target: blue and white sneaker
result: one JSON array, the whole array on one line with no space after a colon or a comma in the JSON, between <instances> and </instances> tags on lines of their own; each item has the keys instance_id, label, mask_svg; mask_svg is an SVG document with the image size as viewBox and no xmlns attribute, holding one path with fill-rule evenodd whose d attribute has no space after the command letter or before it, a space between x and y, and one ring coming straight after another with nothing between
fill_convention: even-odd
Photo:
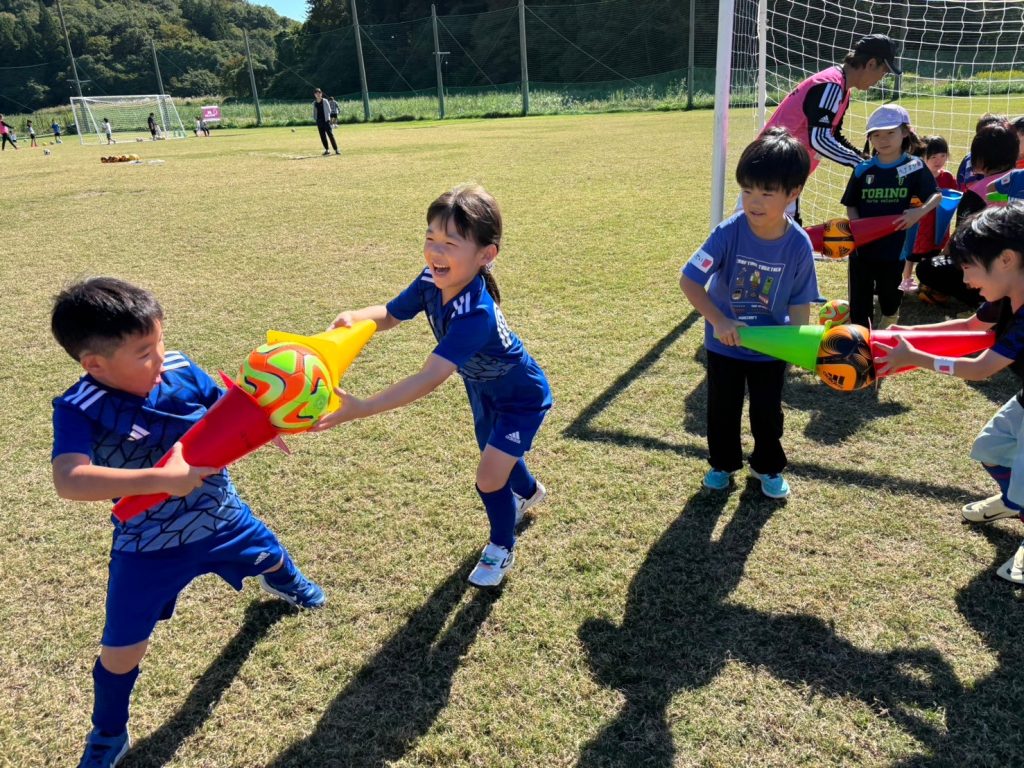
<instances>
[{"instance_id":1,"label":"blue and white sneaker","mask_svg":"<svg viewBox=\"0 0 1024 768\"><path fill-rule=\"evenodd\" d=\"M257 577L263 590L286 601L292 605L305 609L314 609L322 607L326 601L325 593L317 584L307 579L297 568L296 574L291 581L283 585L270 583L264 573Z\"/></svg>"},{"instance_id":2,"label":"blue and white sneaker","mask_svg":"<svg viewBox=\"0 0 1024 768\"><path fill-rule=\"evenodd\" d=\"M97 727L92 729L87 738L85 749L77 768L112 768L118 764L128 751L131 744L131 740L127 730L121 735L111 737L103 736Z\"/></svg>"},{"instance_id":3,"label":"blue and white sneaker","mask_svg":"<svg viewBox=\"0 0 1024 768\"><path fill-rule=\"evenodd\" d=\"M538 481L536 481L536 489L534 494L530 498L525 498L515 495L516 508L515 525L517 527L521 524L527 511L531 508L541 503L546 497L546 488Z\"/></svg>"},{"instance_id":4,"label":"blue and white sneaker","mask_svg":"<svg viewBox=\"0 0 1024 768\"><path fill-rule=\"evenodd\" d=\"M732 481L732 473L711 468L705 475L702 481L702 485L706 488L717 491L726 490L730 485Z\"/></svg>"},{"instance_id":5,"label":"blue and white sneaker","mask_svg":"<svg viewBox=\"0 0 1024 768\"><path fill-rule=\"evenodd\" d=\"M515 557L514 551L488 541L478 562L469 576L467 581L475 587L487 589L499 586L509 568L513 565Z\"/></svg>"},{"instance_id":6,"label":"blue and white sneaker","mask_svg":"<svg viewBox=\"0 0 1024 768\"><path fill-rule=\"evenodd\" d=\"M751 468L749 473L755 478L760 480L762 493L769 498L778 499L788 498L790 492L790 488L787 482L784 478L781 473L771 474L761 474Z\"/></svg>"}]
</instances>

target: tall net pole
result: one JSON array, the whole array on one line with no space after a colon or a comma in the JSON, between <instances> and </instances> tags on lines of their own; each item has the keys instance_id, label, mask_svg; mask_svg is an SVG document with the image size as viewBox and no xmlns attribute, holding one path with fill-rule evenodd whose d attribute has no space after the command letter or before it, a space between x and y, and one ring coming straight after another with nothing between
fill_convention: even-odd
<instances>
[{"instance_id":1,"label":"tall net pole","mask_svg":"<svg viewBox=\"0 0 1024 768\"><path fill-rule=\"evenodd\" d=\"M351 0L351 6L356 48L364 111L364 120L368 122L370 119L370 107L366 74L362 45L361 34L358 18L358 13L356 4L356 0Z\"/></svg>"},{"instance_id":2,"label":"tall net pole","mask_svg":"<svg viewBox=\"0 0 1024 768\"><path fill-rule=\"evenodd\" d=\"M529 79L527 59L526 34L525 5L525 0L519 0L518 7L519 31L520 44L521 72L522 112L523 116L529 115Z\"/></svg>"},{"instance_id":3,"label":"tall net pole","mask_svg":"<svg viewBox=\"0 0 1024 768\"><path fill-rule=\"evenodd\" d=\"M716 138L713 149L712 168L711 228L715 227L723 218L724 199L730 93L734 0L719 0L719 11L716 63L714 122L714 133Z\"/></svg>"},{"instance_id":4,"label":"tall net pole","mask_svg":"<svg viewBox=\"0 0 1024 768\"><path fill-rule=\"evenodd\" d=\"M445 103L441 63L442 52L440 51L436 9L436 5L431 4L431 16L433 33L434 49L439 111L439 119L445 119Z\"/></svg>"},{"instance_id":5,"label":"tall net pole","mask_svg":"<svg viewBox=\"0 0 1024 768\"><path fill-rule=\"evenodd\" d=\"M60 0L57 0L56 4L61 25L66 44L77 95L80 99L84 98L82 93L81 84L71 47L70 40Z\"/></svg>"},{"instance_id":6,"label":"tall net pole","mask_svg":"<svg viewBox=\"0 0 1024 768\"><path fill-rule=\"evenodd\" d=\"M247 32L243 27L243 34L246 53L246 57L251 86L256 112L256 126L262 126L262 115L252 63L252 59Z\"/></svg>"}]
</instances>

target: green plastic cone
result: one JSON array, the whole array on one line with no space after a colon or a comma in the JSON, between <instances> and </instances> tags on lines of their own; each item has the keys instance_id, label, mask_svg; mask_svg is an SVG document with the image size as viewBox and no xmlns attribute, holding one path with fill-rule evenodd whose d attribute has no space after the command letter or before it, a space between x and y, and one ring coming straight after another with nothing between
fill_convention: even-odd
<instances>
[{"instance_id":1,"label":"green plastic cone","mask_svg":"<svg viewBox=\"0 0 1024 768\"><path fill-rule=\"evenodd\" d=\"M826 327L821 325L806 325L802 326L743 326L738 329L742 347L791 363L812 372L816 371L816 364L819 346Z\"/></svg>"}]
</instances>

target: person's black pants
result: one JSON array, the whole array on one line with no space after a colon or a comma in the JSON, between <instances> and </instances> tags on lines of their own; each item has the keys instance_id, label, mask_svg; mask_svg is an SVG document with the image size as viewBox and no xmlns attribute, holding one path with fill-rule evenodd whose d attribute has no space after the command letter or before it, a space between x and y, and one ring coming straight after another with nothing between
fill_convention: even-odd
<instances>
[{"instance_id":1,"label":"person's black pants","mask_svg":"<svg viewBox=\"0 0 1024 768\"><path fill-rule=\"evenodd\" d=\"M707 406L707 424L709 459L712 468L729 473L742 469L741 420L745 390L749 395L749 417L754 446L749 463L751 468L761 474L776 474L781 472L787 464L787 458L781 443L784 421L781 399L787 365L784 361L751 362L730 357L707 350L708 397Z\"/></svg>"},{"instance_id":2,"label":"person's black pants","mask_svg":"<svg viewBox=\"0 0 1024 768\"><path fill-rule=\"evenodd\" d=\"M916 274L920 284L939 293L954 297L972 308L978 307L982 301L980 294L977 290L969 287L963 282L963 269L953 262L949 256L941 254L929 258L923 259L916 268Z\"/></svg>"},{"instance_id":3,"label":"person's black pants","mask_svg":"<svg viewBox=\"0 0 1024 768\"><path fill-rule=\"evenodd\" d=\"M324 149L328 151L328 138L333 149L337 152L338 148L330 125L318 123L317 126Z\"/></svg>"},{"instance_id":4,"label":"person's black pants","mask_svg":"<svg viewBox=\"0 0 1024 768\"><path fill-rule=\"evenodd\" d=\"M898 314L902 299L902 292L899 287L902 279L903 262L898 259L886 260L862 259L855 251L848 261L848 284L851 322L867 327L873 315L873 297L877 292L881 314L889 316Z\"/></svg>"}]
</instances>

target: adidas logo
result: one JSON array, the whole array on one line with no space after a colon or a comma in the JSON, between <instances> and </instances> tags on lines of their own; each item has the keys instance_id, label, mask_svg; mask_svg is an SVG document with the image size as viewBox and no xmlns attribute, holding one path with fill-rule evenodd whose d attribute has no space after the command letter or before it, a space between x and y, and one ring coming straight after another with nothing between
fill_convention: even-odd
<instances>
[{"instance_id":1,"label":"adidas logo","mask_svg":"<svg viewBox=\"0 0 1024 768\"><path fill-rule=\"evenodd\" d=\"M830 125L831 125L831 119L827 116L822 116L819 121L821 124Z\"/></svg>"},{"instance_id":2,"label":"adidas logo","mask_svg":"<svg viewBox=\"0 0 1024 768\"><path fill-rule=\"evenodd\" d=\"M129 435L127 439L130 441L137 441L142 439L149 435L150 432L135 424L133 424Z\"/></svg>"},{"instance_id":3,"label":"adidas logo","mask_svg":"<svg viewBox=\"0 0 1024 768\"><path fill-rule=\"evenodd\" d=\"M270 556L270 552L263 551L259 555L254 562L254 565L258 565Z\"/></svg>"},{"instance_id":4,"label":"adidas logo","mask_svg":"<svg viewBox=\"0 0 1024 768\"><path fill-rule=\"evenodd\" d=\"M505 439L518 445L521 443L520 435L518 431L505 435Z\"/></svg>"}]
</instances>

